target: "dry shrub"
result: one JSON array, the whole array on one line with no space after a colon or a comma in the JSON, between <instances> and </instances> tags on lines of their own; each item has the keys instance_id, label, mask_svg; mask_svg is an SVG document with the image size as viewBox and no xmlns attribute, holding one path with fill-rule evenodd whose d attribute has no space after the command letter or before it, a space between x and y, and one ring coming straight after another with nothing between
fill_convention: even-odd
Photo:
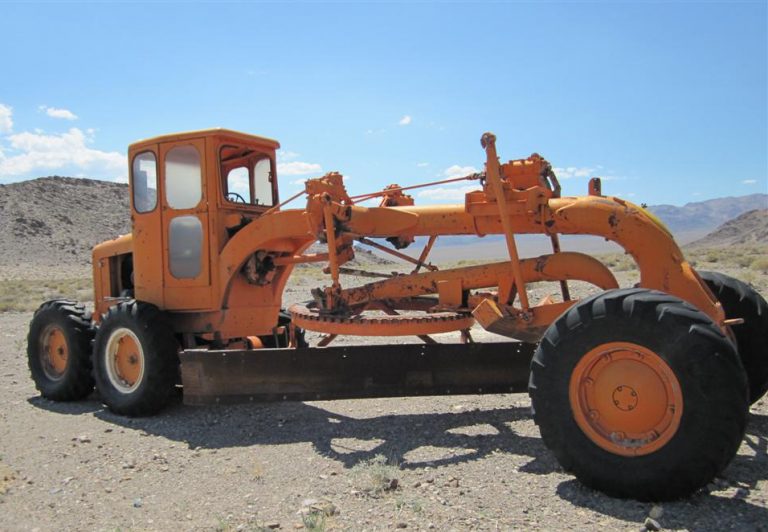
<instances>
[{"instance_id":1,"label":"dry shrub","mask_svg":"<svg viewBox=\"0 0 768 532\"><path fill-rule=\"evenodd\" d=\"M751 262L750 268L753 270L764 273L768 273L768 257L763 257L755 259Z\"/></svg>"}]
</instances>

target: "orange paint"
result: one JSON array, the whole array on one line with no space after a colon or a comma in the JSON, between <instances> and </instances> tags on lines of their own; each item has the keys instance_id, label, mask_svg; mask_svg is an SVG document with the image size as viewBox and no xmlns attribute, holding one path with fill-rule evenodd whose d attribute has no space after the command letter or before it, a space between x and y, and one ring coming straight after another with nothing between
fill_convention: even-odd
<instances>
[{"instance_id":1,"label":"orange paint","mask_svg":"<svg viewBox=\"0 0 768 532\"><path fill-rule=\"evenodd\" d=\"M578 425L591 441L603 449L622 456L640 456L652 453L667 444L676 433L683 413L683 398L679 383L673 371L661 357L644 347L628 342L615 342L598 346L590 351L581 359L572 373L569 388L569 397L574 417Z\"/></svg>"},{"instance_id":2,"label":"orange paint","mask_svg":"<svg viewBox=\"0 0 768 532\"><path fill-rule=\"evenodd\" d=\"M592 196L562 198L550 164L538 155L498 164L492 135L486 135L486 173L465 178L482 181L477 190L467 194L463 204L418 207L404 191L414 187L392 185L383 191L350 198L339 173L330 173L305 182L306 205L289 210L279 203L276 155L277 141L220 128L156 137L129 146L132 234L95 246L93 254L96 313L94 319L124 297L153 303L166 312L175 331L225 339L269 334L276 323L285 286L296 263L327 259L332 276L322 289L328 311L339 315L364 302L438 295L443 285L442 311L457 312L471 321L470 308L459 308L459 289L497 288L488 292L505 316L533 318L532 326L505 329L523 331L529 338L551 322L562 302L529 308L527 284L536 281L588 280L604 289L615 288L615 279L601 263L584 255L554 252L540 271L534 259L519 260L514 241L517 234L592 234L620 243L639 265L642 287L665 291L695 305L722 326L724 317L721 307L703 285L664 226L642 208L614 197ZM344 290L338 267L352 257L351 242L364 238L385 238L400 248L419 236L433 239L441 235L481 235L505 234L510 261L497 265L420 273ZM302 258L302 252L317 239L327 240L335 247L328 254ZM319 331L355 335L361 331L321 323ZM382 197L378 208L355 205L355 198ZM232 172L239 172L244 185L232 196ZM395 327L406 334L421 333L423 326ZM155 183L143 196L136 189ZM424 263L429 253L427 248L417 262ZM514 294L520 307L507 304Z\"/></svg>"},{"instance_id":3,"label":"orange paint","mask_svg":"<svg viewBox=\"0 0 768 532\"><path fill-rule=\"evenodd\" d=\"M68 364L69 351L65 335L62 329L55 325L50 325L43 330L42 337L42 350L41 355L43 356L42 365L44 371L49 378L56 379L60 378L64 373Z\"/></svg>"}]
</instances>

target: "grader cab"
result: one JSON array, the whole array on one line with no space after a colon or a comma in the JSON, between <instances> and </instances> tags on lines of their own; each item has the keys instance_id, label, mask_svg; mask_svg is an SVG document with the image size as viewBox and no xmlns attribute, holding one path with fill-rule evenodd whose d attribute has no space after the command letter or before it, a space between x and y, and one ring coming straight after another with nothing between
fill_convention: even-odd
<instances>
[{"instance_id":1,"label":"grader cab","mask_svg":"<svg viewBox=\"0 0 768 532\"><path fill-rule=\"evenodd\" d=\"M768 390L768 306L763 298L746 284L719 274L695 272L663 224L640 206L602 194L599 180L593 179L585 197L563 197L553 168L541 155L500 163L493 134L484 134L485 171L458 179L478 184L460 205L417 206L408 191L426 185L392 186L369 194L350 197L338 172L308 180L302 192L281 203L277 188L276 141L222 129L156 137L129 146L132 233L93 248L94 312L68 299L49 301L37 310L30 326L28 352L31 374L43 396L56 400L79 400L97 389L101 401L117 414L146 415L160 411L180 385L186 404L258 400L313 399L529 391L542 437L561 463L585 483L613 495L657 500L681 497L706 484L732 460L743 436L749 406ZM440 235L503 235L506 261L441 270L427 259ZM593 234L620 244L637 263L641 279L635 287L621 288L611 271L593 256L561 250L559 236ZM318 263L328 278L307 295L307 301L283 310L283 291L296 264ZM409 269L401 273L370 272L348 267L359 244L403 260ZM516 242L517 234L539 234L548 239L553 252L533 258L520 258ZM338 336L411 337L415 341L398 345L333 345ZM570 294L572 281L590 283L596 294L581 301ZM533 304L530 283L553 283L553 294ZM505 341L476 342L471 329L478 325ZM347 274L379 279L359 286L346 286ZM307 329L321 334L312 347L304 340ZM306 253L317 240L328 247L325 253ZM425 241L419 252L408 256L401 249ZM304 195L303 207L285 207Z\"/></svg>"}]
</instances>

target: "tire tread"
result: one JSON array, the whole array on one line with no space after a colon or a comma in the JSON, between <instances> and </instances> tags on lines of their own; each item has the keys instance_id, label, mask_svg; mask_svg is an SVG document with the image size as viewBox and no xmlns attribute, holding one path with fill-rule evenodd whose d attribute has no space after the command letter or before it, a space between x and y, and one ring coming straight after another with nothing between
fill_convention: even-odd
<instances>
[{"instance_id":1,"label":"tire tread","mask_svg":"<svg viewBox=\"0 0 768 532\"><path fill-rule=\"evenodd\" d=\"M90 315L83 305L74 300L61 298L50 300L44 303L34 312L27 339L28 366L36 387L43 397L57 401L75 401L85 398L93 391L94 383L91 373L91 343L94 334L91 324ZM47 377L40 363L39 344L39 336L45 326L58 321L63 330L68 342L69 359L67 368L61 379L54 381Z\"/></svg>"},{"instance_id":2,"label":"tire tread","mask_svg":"<svg viewBox=\"0 0 768 532\"><path fill-rule=\"evenodd\" d=\"M665 293L642 289L619 289L601 293L578 303L556 321L546 332L532 360L529 387L536 422L546 445L551 450L565 470L571 471L585 484L614 496L650 500L673 500L689 494L703 486L724 469L736 453L744 434L747 414L746 377L733 345L708 317L686 302ZM661 449L641 457L631 458L621 457L600 448L585 436L574 420L568 398L568 389L572 367L581 356L580 346L619 340L624 332L637 336L642 344L643 334L653 337L656 330L676 336L668 340L676 346L672 362L685 393L684 417L686 425L685 432L681 430ZM596 316L601 316L605 323L593 323ZM591 334L604 339L589 340ZM633 331L638 327L645 327L642 332ZM700 407L698 402L706 402L706 408ZM608 332L611 327L623 330Z\"/></svg>"}]
</instances>

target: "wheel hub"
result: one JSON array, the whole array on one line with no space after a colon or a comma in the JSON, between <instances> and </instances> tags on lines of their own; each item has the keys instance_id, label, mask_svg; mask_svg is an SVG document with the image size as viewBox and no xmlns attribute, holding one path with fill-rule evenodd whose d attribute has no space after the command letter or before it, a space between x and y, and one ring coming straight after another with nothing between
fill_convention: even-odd
<instances>
[{"instance_id":1,"label":"wheel hub","mask_svg":"<svg viewBox=\"0 0 768 532\"><path fill-rule=\"evenodd\" d=\"M123 393L129 393L135 390L141 382L144 370L142 346L137 336L130 330L126 328L121 328L114 331L107 342L106 357L106 367L108 376L112 384Z\"/></svg>"},{"instance_id":2,"label":"wheel hub","mask_svg":"<svg viewBox=\"0 0 768 532\"><path fill-rule=\"evenodd\" d=\"M614 404L616 407L623 411L630 411L637 407L638 399L637 392L631 386L623 385L617 386L612 395Z\"/></svg>"},{"instance_id":3,"label":"wheel hub","mask_svg":"<svg viewBox=\"0 0 768 532\"><path fill-rule=\"evenodd\" d=\"M627 342L616 342L601 345L586 353L573 370L569 388L569 398L576 422L589 439L602 448L619 455L635 456L648 454L664 446L676 433L682 416L683 404L682 394L679 383L673 371L661 357L645 347Z\"/></svg>"},{"instance_id":4,"label":"wheel hub","mask_svg":"<svg viewBox=\"0 0 768 532\"><path fill-rule=\"evenodd\" d=\"M56 380L62 377L66 369L68 360L69 352L65 335L62 329L55 325L49 325L42 333L42 341L41 360L43 369L47 377Z\"/></svg>"}]
</instances>

